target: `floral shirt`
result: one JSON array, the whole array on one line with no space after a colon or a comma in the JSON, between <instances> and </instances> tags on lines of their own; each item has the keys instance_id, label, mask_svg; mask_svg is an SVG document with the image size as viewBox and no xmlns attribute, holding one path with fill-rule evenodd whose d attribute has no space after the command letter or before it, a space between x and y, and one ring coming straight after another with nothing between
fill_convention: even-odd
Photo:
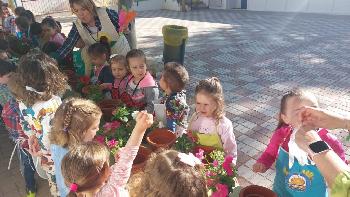
<instances>
[{"instance_id":1,"label":"floral shirt","mask_svg":"<svg viewBox=\"0 0 350 197\"><path fill-rule=\"evenodd\" d=\"M186 92L187 91L183 90L182 91L174 93L164 96L161 100L161 104L165 104L166 108L166 114L167 122L172 121L176 124L172 124L176 127L176 126L180 126L184 128L187 128L187 120L190 108L187 104L186 99ZM173 126L172 125L170 129L168 124L168 128L173 131L175 131Z\"/></svg>"}]
</instances>

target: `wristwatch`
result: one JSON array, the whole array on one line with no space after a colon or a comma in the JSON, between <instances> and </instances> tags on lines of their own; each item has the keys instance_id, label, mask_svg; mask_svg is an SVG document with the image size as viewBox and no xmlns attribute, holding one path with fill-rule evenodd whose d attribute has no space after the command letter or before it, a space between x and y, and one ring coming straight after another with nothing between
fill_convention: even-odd
<instances>
[{"instance_id":1,"label":"wristwatch","mask_svg":"<svg viewBox=\"0 0 350 197\"><path fill-rule=\"evenodd\" d=\"M322 141L318 141L311 143L309 146L309 147L313 154L312 153L311 157L312 159L314 155L324 152L330 149L330 148L326 142Z\"/></svg>"}]
</instances>

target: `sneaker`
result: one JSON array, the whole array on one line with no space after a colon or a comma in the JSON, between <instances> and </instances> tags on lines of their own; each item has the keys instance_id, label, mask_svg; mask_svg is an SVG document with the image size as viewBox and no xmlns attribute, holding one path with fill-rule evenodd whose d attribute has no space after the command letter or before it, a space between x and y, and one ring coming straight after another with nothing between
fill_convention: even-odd
<instances>
[{"instance_id":1,"label":"sneaker","mask_svg":"<svg viewBox=\"0 0 350 197\"><path fill-rule=\"evenodd\" d=\"M31 191L28 191L26 195L26 197L35 197L36 195L36 193Z\"/></svg>"}]
</instances>

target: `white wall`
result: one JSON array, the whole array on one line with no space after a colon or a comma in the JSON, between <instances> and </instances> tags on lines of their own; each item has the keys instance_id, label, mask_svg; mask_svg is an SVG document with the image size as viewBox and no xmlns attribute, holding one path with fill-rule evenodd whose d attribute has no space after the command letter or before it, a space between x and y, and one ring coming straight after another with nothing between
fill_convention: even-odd
<instances>
[{"instance_id":1,"label":"white wall","mask_svg":"<svg viewBox=\"0 0 350 197\"><path fill-rule=\"evenodd\" d=\"M148 0L144 1L139 1L137 5L137 3L135 0L133 4L133 9L135 9L137 11L153 10L157 10L162 9L162 2L165 0Z\"/></svg>"},{"instance_id":2,"label":"white wall","mask_svg":"<svg viewBox=\"0 0 350 197\"><path fill-rule=\"evenodd\" d=\"M268 11L291 12L299 12L318 13L339 14L343 14L350 15L350 0L248 0L248 10L263 11Z\"/></svg>"},{"instance_id":3,"label":"white wall","mask_svg":"<svg viewBox=\"0 0 350 197\"><path fill-rule=\"evenodd\" d=\"M227 9L227 0L209 0L209 8L218 9Z\"/></svg>"},{"instance_id":4,"label":"white wall","mask_svg":"<svg viewBox=\"0 0 350 197\"><path fill-rule=\"evenodd\" d=\"M159 0L162 1L162 9L163 9L169 10L180 11L180 8L181 10L179 3L178 5L177 0Z\"/></svg>"}]
</instances>

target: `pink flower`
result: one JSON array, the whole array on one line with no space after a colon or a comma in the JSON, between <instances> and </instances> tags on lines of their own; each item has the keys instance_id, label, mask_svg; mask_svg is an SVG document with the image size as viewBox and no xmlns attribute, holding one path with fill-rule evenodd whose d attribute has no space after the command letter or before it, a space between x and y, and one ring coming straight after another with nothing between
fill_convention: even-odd
<instances>
[{"instance_id":1,"label":"pink flower","mask_svg":"<svg viewBox=\"0 0 350 197\"><path fill-rule=\"evenodd\" d=\"M114 139L113 139L109 141L108 140L107 144L109 148L113 148L118 145L118 141L117 141Z\"/></svg>"},{"instance_id":2,"label":"pink flower","mask_svg":"<svg viewBox=\"0 0 350 197\"><path fill-rule=\"evenodd\" d=\"M202 160L204 159L204 150L200 149L199 148L199 152L194 155L199 159Z\"/></svg>"},{"instance_id":3,"label":"pink flower","mask_svg":"<svg viewBox=\"0 0 350 197\"><path fill-rule=\"evenodd\" d=\"M214 160L212 164L213 164L214 167L217 167L219 165L217 160Z\"/></svg>"},{"instance_id":4,"label":"pink flower","mask_svg":"<svg viewBox=\"0 0 350 197\"><path fill-rule=\"evenodd\" d=\"M105 131L109 131L119 128L121 124L120 123L119 121L112 121L114 122L109 122L105 123L103 127Z\"/></svg>"},{"instance_id":5,"label":"pink flower","mask_svg":"<svg viewBox=\"0 0 350 197\"><path fill-rule=\"evenodd\" d=\"M125 25L127 13L126 11L122 9L122 10L119 11L119 18L118 22L119 28L119 32L122 32Z\"/></svg>"},{"instance_id":6,"label":"pink flower","mask_svg":"<svg viewBox=\"0 0 350 197\"><path fill-rule=\"evenodd\" d=\"M211 171L207 171L209 172L206 172L206 176L208 177L215 176L218 174L216 173Z\"/></svg>"},{"instance_id":7,"label":"pink flower","mask_svg":"<svg viewBox=\"0 0 350 197\"><path fill-rule=\"evenodd\" d=\"M224 161L222 165L222 166L225 170L227 173L227 175L231 176L233 175L233 171L231 166L233 159L233 157L231 156L226 156Z\"/></svg>"},{"instance_id":8,"label":"pink flower","mask_svg":"<svg viewBox=\"0 0 350 197\"><path fill-rule=\"evenodd\" d=\"M212 197L227 197L228 195L228 189L227 185L218 183L215 187L216 187L216 191L212 194Z\"/></svg>"},{"instance_id":9,"label":"pink flower","mask_svg":"<svg viewBox=\"0 0 350 197\"><path fill-rule=\"evenodd\" d=\"M105 138L102 136L96 136L95 139L96 141L102 144L106 143L105 142Z\"/></svg>"},{"instance_id":10,"label":"pink flower","mask_svg":"<svg viewBox=\"0 0 350 197\"><path fill-rule=\"evenodd\" d=\"M207 180L206 178L206 183L208 187L210 187L214 185L214 179L212 179L208 178Z\"/></svg>"}]
</instances>

